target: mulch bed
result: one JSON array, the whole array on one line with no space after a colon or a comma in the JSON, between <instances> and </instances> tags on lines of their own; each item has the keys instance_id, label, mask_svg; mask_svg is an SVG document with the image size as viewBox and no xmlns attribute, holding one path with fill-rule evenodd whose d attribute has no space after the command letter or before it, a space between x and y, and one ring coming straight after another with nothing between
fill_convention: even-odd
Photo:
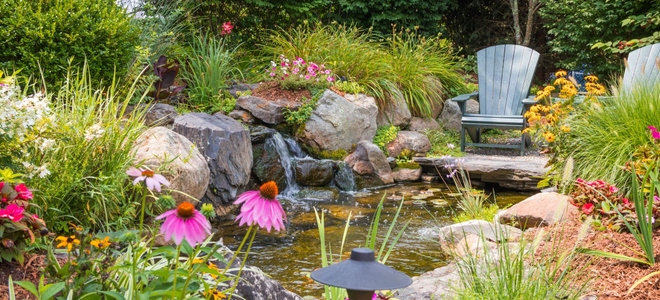
<instances>
[{"instance_id":1,"label":"mulch bed","mask_svg":"<svg viewBox=\"0 0 660 300\"><path fill-rule=\"evenodd\" d=\"M275 101L285 99L296 102L301 103L303 102L303 97L307 99L311 99L311 93L307 90L285 90L281 89L277 81L271 81L260 84L256 89L252 90L252 96L254 96L268 100Z\"/></svg>"},{"instance_id":2,"label":"mulch bed","mask_svg":"<svg viewBox=\"0 0 660 300\"><path fill-rule=\"evenodd\" d=\"M34 254L30 255L26 255L24 267L16 262L11 262L11 263L4 261L0 262L0 300L9 300L8 280L10 275L14 282L23 280L32 282L37 285L42 274L42 271L45 266L45 255L41 254ZM14 289L17 299L25 300L36 299L32 294L25 290L14 284Z\"/></svg>"},{"instance_id":3,"label":"mulch bed","mask_svg":"<svg viewBox=\"0 0 660 300\"><path fill-rule=\"evenodd\" d=\"M655 271L660 271L660 255L655 255L656 265L652 267L640 264L612 259L579 255L572 265L575 271L582 272L582 277L590 280L590 292L586 295L593 295L599 300L625 299L629 300L660 299L660 275L652 277L639 285L628 295L628 291L635 281ZM597 231L591 228L578 245L580 247L611 252L638 258L641 256L623 246L642 252L632 234L607 231ZM539 253L550 253L552 247L561 252L573 247L577 240L582 222L578 220L570 220L556 228L555 235L550 231L549 235L558 237L541 243ZM653 238L654 249L656 254L660 254L660 232L656 231Z\"/></svg>"}]
</instances>

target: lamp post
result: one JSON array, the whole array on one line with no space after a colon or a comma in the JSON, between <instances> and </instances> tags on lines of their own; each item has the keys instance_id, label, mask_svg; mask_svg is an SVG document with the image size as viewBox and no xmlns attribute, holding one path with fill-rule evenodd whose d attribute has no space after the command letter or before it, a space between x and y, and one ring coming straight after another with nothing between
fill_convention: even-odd
<instances>
[{"instance_id":1,"label":"lamp post","mask_svg":"<svg viewBox=\"0 0 660 300\"><path fill-rule=\"evenodd\" d=\"M388 290L402 288L412 284L412 279L405 274L395 270L380 263L375 260L374 251L368 248L357 248L352 249L350 259L341 262L312 272L310 277L314 280L323 284L347 289L349 300L371 300L375 290Z\"/></svg>"}]
</instances>

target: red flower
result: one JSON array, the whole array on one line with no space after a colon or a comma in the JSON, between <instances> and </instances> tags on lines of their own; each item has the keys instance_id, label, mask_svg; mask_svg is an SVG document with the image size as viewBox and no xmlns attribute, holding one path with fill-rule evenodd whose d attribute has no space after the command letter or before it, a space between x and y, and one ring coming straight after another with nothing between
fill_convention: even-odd
<instances>
[{"instance_id":1,"label":"red flower","mask_svg":"<svg viewBox=\"0 0 660 300\"><path fill-rule=\"evenodd\" d=\"M25 185L25 184L22 183L17 185L14 188L17 193L17 198L23 200L29 200L33 198L33 196L31 192Z\"/></svg>"},{"instance_id":2,"label":"red flower","mask_svg":"<svg viewBox=\"0 0 660 300\"><path fill-rule=\"evenodd\" d=\"M14 222L19 222L23 217L24 208L15 204L10 204L4 209L0 209L0 217L9 219L10 220Z\"/></svg>"},{"instance_id":3,"label":"red flower","mask_svg":"<svg viewBox=\"0 0 660 300\"><path fill-rule=\"evenodd\" d=\"M230 34L232 30L234 27L231 22L224 22L222 26L222 30L220 34L223 36Z\"/></svg>"},{"instance_id":4,"label":"red flower","mask_svg":"<svg viewBox=\"0 0 660 300\"><path fill-rule=\"evenodd\" d=\"M582 206L582 212L587 215L592 213L594 209L594 205L591 203L587 203Z\"/></svg>"}]
</instances>

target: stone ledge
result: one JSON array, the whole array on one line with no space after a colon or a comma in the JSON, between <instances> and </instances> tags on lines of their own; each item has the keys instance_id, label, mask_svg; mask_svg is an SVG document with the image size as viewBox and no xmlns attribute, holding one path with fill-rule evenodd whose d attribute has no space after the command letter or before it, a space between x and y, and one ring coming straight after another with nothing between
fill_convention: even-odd
<instances>
[{"instance_id":1,"label":"stone ledge","mask_svg":"<svg viewBox=\"0 0 660 300\"><path fill-rule=\"evenodd\" d=\"M469 174L473 185L496 184L503 188L514 190L527 191L538 191L537 183L541 180L548 170L546 166L548 158L544 156L513 156L467 155L459 159L463 159L462 166ZM424 157L417 157L413 160L421 166L425 175L437 175L438 171L446 174L443 165L455 163L457 158L453 157L430 158Z\"/></svg>"}]
</instances>

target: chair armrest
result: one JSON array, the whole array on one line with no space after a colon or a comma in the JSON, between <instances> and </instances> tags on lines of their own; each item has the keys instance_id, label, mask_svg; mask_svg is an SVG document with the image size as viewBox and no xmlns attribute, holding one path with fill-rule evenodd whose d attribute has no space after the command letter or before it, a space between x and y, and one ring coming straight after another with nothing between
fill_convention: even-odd
<instances>
[{"instance_id":1,"label":"chair armrest","mask_svg":"<svg viewBox=\"0 0 660 300\"><path fill-rule=\"evenodd\" d=\"M470 99L477 98L478 98L478 92L474 92L472 93L459 95L453 98L449 99L450 100L455 102L458 104L461 111L462 115L466 115L466 109L465 102Z\"/></svg>"},{"instance_id":2,"label":"chair armrest","mask_svg":"<svg viewBox=\"0 0 660 300\"><path fill-rule=\"evenodd\" d=\"M532 95L531 95L526 98L522 100L523 106L523 114L529 110L531 106L537 103L539 101L535 99L536 97Z\"/></svg>"}]
</instances>

